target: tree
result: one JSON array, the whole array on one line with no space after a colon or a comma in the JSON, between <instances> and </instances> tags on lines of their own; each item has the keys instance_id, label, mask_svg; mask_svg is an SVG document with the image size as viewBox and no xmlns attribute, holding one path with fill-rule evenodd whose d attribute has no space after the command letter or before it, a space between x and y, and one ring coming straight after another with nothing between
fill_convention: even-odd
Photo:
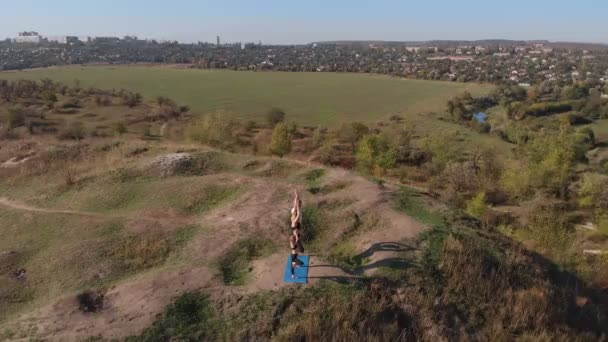
<instances>
[{"instance_id":1,"label":"tree","mask_svg":"<svg viewBox=\"0 0 608 342\"><path fill-rule=\"evenodd\" d=\"M350 144L353 151L355 151L357 144L362 137L369 133L369 128L364 124L360 122L353 122L351 123L343 123L340 127L336 132L337 138L341 140Z\"/></svg>"},{"instance_id":2,"label":"tree","mask_svg":"<svg viewBox=\"0 0 608 342\"><path fill-rule=\"evenodd\" d=\"M273 131L270 146L270 152L275 155L277 155L282 158L284 155L288 154L291 150L291 137L289 133L289 130L286 124L281 122L276 125Z\"/></svg>"},{"instance_id":3,"label":"tree","mask_svg":"<svg viewBox=\"0 0 608 342\"><path fill-rule=\"evenodd\" d=\"M200 143L220 148L229 149L237 142L233 132L235 124L231 120L224 118L224 113L218 112L206 116L194 122L188 127L187 132L189 138Z\"/></svg>"},{"instance_id":4,"label":"tree","mask_svg":"<svg viewBox=\"0 0 608 342\"><path fill-rule=\"evenodd\" d=\"M142 95L136 92L125 92L122 96L123 104L128 106L132 108L140 104L142 100Z\"/></svg>"},{"instance_id":5,"label":"tree","mask_svg":"<svg viewBox=\"0 0 608 342\"><path fill-rule=\"evenodd\" d=\"M383 137L379 135L373 135L369 134L362 137L357 146L356 155L355 154L357 165L362 171L370 173L383 173L384 171L395 167L397 163L397 151L389 145L388 141Z\"/></svg>"},{"instance_id":6,"label":"tree","mask_svg":"<svg viewBox=\"0 0 608 342\"><path fill-rule=\"evenodd\" d=\"M447 105L448 112L449 112L453 119L458 121L461 120L465 119L466 115L466 110L464 105L459 97L455 97L455 98L448 100Z\"/></svg>"},{"instance_id":7,"label":"tree","mask_svg":"<svg viewBox=\"0 0 608 342\"><path fill-rule=\"evenodd\" d=\"M454 142L458 140L458 133L454 131L447 131L443 132L437 132L430 134L423 138L422 145L423 150L429 154L432 158L433 163L437 164L442 168L451 161L458 159L461 154Z\"/></svg>"},{"instance_id":8,"label":"tree","mask_svg":"<svg viewBox=\"0 0 608 342\"><path fill-rule=\"evenodd\" d=\"M562 100L573 100L580 99L586 96L585 91L586 90L577 84L574 85L565 87L562 91L560 96Z\"/></svg>"},{"instance_id":9,"label":"tree","mask_svg":"<svg viewBox=\"0 0 608 342\"><path fill-rule=\"evenodd\" d=\"M490 207L486 200L486 195L484 191L478 193L467 203L466 212L473 216L477 218L481 218L487 211Z\"/></svg>"},{"instance_id":10,"label":"tree","mask_svg":"<svg viewBox=\"0 0 608 342\"><path fill-rule=\"evenodd\" d=\"M273 127L279 123L284 121L286 116L285 112L281 109L276 107L272 107L274 108L269 109L266 115L267 120L270 126Z\"/></svg>"},{"instance_id":11,"label":"tree","mask_svg":"<svg viewBox=\"0 0 608 342\"><path fill-rule=\"evenodd\" d=\"M552 195L566 198L568 188L574 177L575 167L577 160L577 144L576 135L569 132L562 132L556 136L549 134L539 135L525 145L523 150L525 158L515 161L511 167L503 174L502 183L505 190L515 197L526 197L539 190L543 190Z\"/></svg>"}]
</instances>

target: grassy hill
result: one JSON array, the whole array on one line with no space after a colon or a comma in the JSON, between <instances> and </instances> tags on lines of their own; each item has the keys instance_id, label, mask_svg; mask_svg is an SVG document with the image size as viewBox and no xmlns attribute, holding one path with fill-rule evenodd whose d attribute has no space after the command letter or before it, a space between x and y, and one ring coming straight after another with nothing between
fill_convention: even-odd
<instances>
[{"instance_id":1,"label":"grassy hill","mask_svg":"<svg viewBox=\"0 0 608 342\"><path fill-rule=\"evenodd\" d=\"M8 141L0 151L0 161L19 153L27 142L30 158L18 168L0 169L0 214L3 238L0 244L1 289L0 336L7 340L35 338L65 340L128 338L135 341L153 341L176 338L200 340L269 339L434 339L474 336L490 339L518 337L536 339L592 337L601 332L596 295L573 275L560 271L555 265L496 232L482 230L477 221L418 192L395 185L376 183L346 171L314 167L294 161L219 152L191 145L149 141L111 139L62 144L54 141ZM286 253L287 221L291 190L298 189L303 194L306 249L313 255L309 286L290 286L282 281ZM23 269L21 277L13 272Z\"/></svg>"},{"instance_id":2,"label":"grassy hill","mask_svg":"<svg viewBox=\"0 0 608 342\"><path fill-rule=\"evenodd\" d=\"M293 150L282 158L269 157L272 125L232 122L211 115L203 122L190 122L191 113L167 99L135 99L132 93L24 81L2 85L3 102L0 106L0 281L0 340L229 340L596 340L608 335L605 251L608 241L604 216L597 217L585 203L601 203L608 180L601 172L605 147L605 120L593 121L594 138L575 127L552 133L536 144L518 146L459 124L423 114L366 125L352 123L327 130L287 125ZM288 220L293 191L297 189L303 198L304 244L311 257L308 286L284 283L283 279L288 249ZM530 189L542 196L510 196L533 175L527 167L550 170L570 162L567 198L542 197L543 183ZM489 110L492 125L507 124L503 107ZM574 163L571 146L588 152L589 163ZM574 167L592 170L577 180ZM546 130L557 124L540 117ZM526 158L526 152L541 158L539 162ZM412 121L425 126L413 129Z\"/></svg>"},{"instance_id":3,"label":"grassy hill","mask_svg":"<svg viewBox=\"0 0 608 342\"><path fill-rule=\"evenodd\" d=\"M221 110L237 118L259 120L270 107L280 107L288 113L290 119L305 125L335 125L345 121L355 121L374 122L378 120L385 120L392 115L401 115L407 119L412 118L421 126L426 126L425 119L415 118L418 113L443 112L448 98L458 95L466 90L475 95L489 92L494 86L469 83L458 83L401 79L375 75L324 73L235 72L227 71L190 69L167 67L121 66L69 66L25 71L0 73L0 79L14 80L19 79L37 79L48 78L69 84L78 79L83 87L93 86L104 89L121 88L141 92L145 97L166 96L192 107L194 112L200 114ZM439 123L434 120L427 125L432 128Z\"/></svg>"}]
</instances>

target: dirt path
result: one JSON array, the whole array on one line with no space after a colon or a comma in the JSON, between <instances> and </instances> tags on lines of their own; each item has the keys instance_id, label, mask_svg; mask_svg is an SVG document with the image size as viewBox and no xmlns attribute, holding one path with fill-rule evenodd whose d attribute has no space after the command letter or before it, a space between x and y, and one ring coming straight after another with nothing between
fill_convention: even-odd
<instances>
[{"instance_id":1,"label":"dirt path","mask_svg":"<svg viewBox=\"0 0 608 342\"><path fill-rule=\"evenodd\" d=\"M69 210L49 209L36 207L21 203L4 197L0 197L0 205L11 209L24 211L46 213L62 214L73 215L87 216L98 217L103 217L108 215L103 215L98 213L86 212Z\"/></svg>"}]
</instances>

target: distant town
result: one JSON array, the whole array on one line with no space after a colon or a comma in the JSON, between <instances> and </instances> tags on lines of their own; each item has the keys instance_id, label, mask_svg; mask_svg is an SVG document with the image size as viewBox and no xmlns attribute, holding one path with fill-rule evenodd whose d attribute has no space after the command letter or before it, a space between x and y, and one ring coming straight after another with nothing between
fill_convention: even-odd
<instances>
[{"instance_id":1,"label":"distant town","mask_svg":"<svg viewBox=\"0 0 608 342\"><path fill-rule=\"evenodd\" d=\"M547 82L557 82L560 86L586 80L608 84L608 46L600 44L574 43L558 43L546 41L522 41L500 40L468 41L395 42L340 41L292 45L264 45L260 42L240 43L222 43L218 35L216 42L180 43L176 41L159 41L135 37L49 36L33 31L26 31L0 42L0 70L17 70L58 65L98 63L158 63L185 64L195 68L213 68L237 70L309 72L342 72L375 73L407 78L464 82L510 83L525 86Z\"/></svg>"}]
</instances>

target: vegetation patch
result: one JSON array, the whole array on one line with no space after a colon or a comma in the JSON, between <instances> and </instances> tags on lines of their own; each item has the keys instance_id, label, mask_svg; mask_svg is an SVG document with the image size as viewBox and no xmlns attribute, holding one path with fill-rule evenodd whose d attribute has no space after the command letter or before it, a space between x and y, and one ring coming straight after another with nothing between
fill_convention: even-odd
<instances>
[{"instance_id":1,"label":"vegetation patch","mask_svg":"<svg viewBox=\"0 0 608 342\"><path fill-rule=\"evenodd\" d=\"M179 228L171 234L167 233L151 233L144 235L131 235L126 237L110 239L111 248L109 254L117 265L118 269L124 271L139 271L160 265L166 261L170 254L183 246L192 239L198 229L198 225L186 225Z\"/></svg>"},{"instance_id":2,"label":"vegetation patch","mask_svg":"<svg viewBox=\"0 0 608 342\"><path fill-rule=\"evenodd\" d=\"M362 266L368 262L368 258L365 257L356 251L352 243L347 241L339 244L332 249L332 253L328 256L328 260L331 264L343 267L350 268L356 268Z\"/></svg>"},{"instance_id":3,"label":"vegetation patch","mask_svg":"<svg viewBox=\"0 0 608 342\"><path fill-rule=\"evenodd\" d=\"M368 261L368 256L356 250L353 244L355 238L365 231L380 229L384 222L380 217L373 213L368 214L362 217L355 213L354 213L348 227L344 231L341 238L341 241L331 248L331 252L326 258L333 264L352 269L365 265Z\"/></svg>"},{"instance_id":4,"label":"vegetation patch","mask_svg":"<svg viewBox=\"0 0 608 342\"><path fill-rule=\"evenodd\" d=\"M219 259L219 266L224 283L228 285L243 285L249 272L251 271L250 262L257 258L261 257L270 253L273 245L270 241L255 237L250 237L240 241L226 254Z\"/></svg>"},{"instance_id":5,"label":"vegetation patch","mask_svg":"<svg viewBox=\"0 0 608 342\"><path fill-rule=\"evenodd\" d=\"M441 216L427 209L425 204L415 192L406 188L401 188L396 194L397 208L424 224L431 226L444 224Z\"/></svg>"},{"instance_id":6,"label":"vegetation patch","mask_svg":"<svg viewBox=\"0 0 608 342\"><path fill-rule=\"evenodd\" d=\"M327 220L325 215L319 206L314 204L312 205L305 205L302 209L302 223L303 221L306 228L303 230L302 239L312 244L320 237L327 227Z\"/></svg>"},{"instance_id":7,"label":"vegetation patch","mask_svg":"<svg viewBox=\"0 0 608 342\"><path fill-rule=\"evenodd\" d=\"M122 240L117 247L113 250L112 255L121 268L128 270L140 270L159 265L167 258L171 250L171 241L163 234L158 233L145 236L131 236Z\"/></svg>"},{"instance_id":8,"label":"vegetation patch","mask_svg":"<svg viewBox=\"0 0 608 342\"><path fill-rule=\"evenodd\" d=\"M93 313L98 312L102 310L104 306L105 291L99 290L95 291L91 290L87 290L77 295L77 299L78 305L79 310L86 313Z\"/></svg>"},{"instance_id":9,"label":"vegetation patch","mask_svg":"<svg viewBox=\"0 0 608 342\"><path fill-rule=\"evenodd\" d=\"M306 181L310 183L316 182L320 180L324 175L326 171L325 169L312 169L314 170L307 171L303 176L305 180Z\"/></svg>"},{"instance_id":10,"label":"vegetation patch","mask_svg":"<svg viewBox=\"0 0 608 342\"><path fill-rule=\"evenodd\" d=\"M199 292L190 292L179 296L155 322L152 326L144 331L141 335L129 337L125 340L131 342L148 341L208 341L219 340L221 332L224 328L224 323L218 317L207 295Z\"/></svg>"},{"instance_id":11,"label":"vegetation patch","mask_svg":"<svg viewBox=\"0 0 608 342\"><path fill-rule=\"evenodd\" d=\"M332 183L321 186L311 185L308 189L309 192L313 194L320 194L322 195L340 191L349 187L352 183L353 182L343 181L337 181Z\"/></svg>"},{"instance_id":12,"label":"vegetation patch","mask_svg":"<svg viewBox=\"0 0 608 342\"><path fill-rule=\"evenodd\" d=\"M241 193L242 189L236 186L215 185L211 185L204 188L202 192L194 195L197 197L188 199L184 209L189 212L195 214L200 214L231 200L237 197L239 193Z\"/></svg>"},{"instance_id":13,"label":"vegetation patch","mask_svg":"<svg viewBox=\"0 0 608 342\"><path fill-rule=\"evenodd\" d=\"M179 246L183 246L193 238L199 228L199 226L195 224L190 224L179 228L178 229L174 234L173 239L175 245Z\"/></svg>"}]
</instances>

